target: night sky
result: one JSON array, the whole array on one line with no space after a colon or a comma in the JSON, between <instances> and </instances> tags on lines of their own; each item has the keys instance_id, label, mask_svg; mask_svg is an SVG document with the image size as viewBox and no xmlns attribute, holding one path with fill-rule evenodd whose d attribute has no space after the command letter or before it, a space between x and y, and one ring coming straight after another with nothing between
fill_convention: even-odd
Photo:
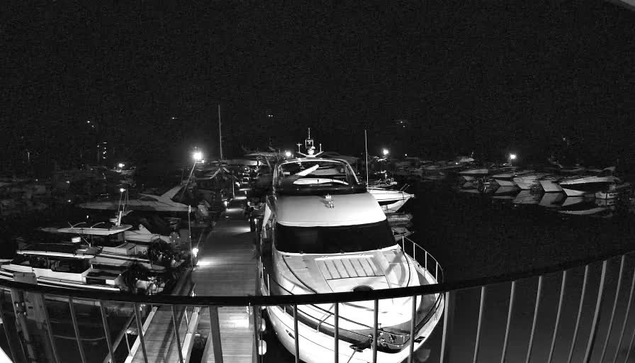
<instances>
[{"instance_id":1,"label":"night sky","mask_svg":"<svg viewBox=\"0 0 635 363\"><path fill-rule=\"evenodd\" d=\"M1 142L3 170L24 167L26 150L30 151L32 166L49 168L54 161L64 167L81 162L96 141L108 140L113 157L138 161L182 161L195 143L212 156L218 156L217 104L221 104L225 156L239 156L243 147L263 150L269 145L288 149L304 139L307 126L312 128L316 140L330 150L353 154L363 152L363 129L368 129L371 152L388 145L395 154L407 153L433 159L474 152L483 158L500 161L512 150L529 160L542 158L566 145L587 162L610 163L617 158L634 159L635 101L635 12L602 1L455 1L323 2L320 6L291 1L190 1L186 2L152 1L9 1L0 13ZM405 129L396 120L407 120ZM87 127L90 119L97 128Z\"/></svg>"}]
</instances>

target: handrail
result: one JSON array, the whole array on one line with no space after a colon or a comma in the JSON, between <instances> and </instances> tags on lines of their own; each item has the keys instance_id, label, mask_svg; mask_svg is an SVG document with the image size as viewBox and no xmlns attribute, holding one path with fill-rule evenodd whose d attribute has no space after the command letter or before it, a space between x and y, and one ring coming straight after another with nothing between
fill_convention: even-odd
<instances>
[{"instance_id":1,"label":"handrail","mask_svg":"<svg viewBox=\"0 0 635 363\"><path fill-rule=\"evenodd\" d=\"M408 297L416 295L426 295L472 288L487 285L509 282L583 266L633 252L634 248L623 248L605 254L557 264L541 268L525 270L493 276L421 286L389 289L380 289L369 291L299 295L263 296L180 296L157 295L150 296L116 292L100 292L77 289L63 289L12 281L0 281L0 289L18 288L26 292L42 293L59 296L110 301L160 304L191 305L234 306L270 306L304 304L315 304L336 302L350 302L379 299Z\"/></svg>"}]
</instances>

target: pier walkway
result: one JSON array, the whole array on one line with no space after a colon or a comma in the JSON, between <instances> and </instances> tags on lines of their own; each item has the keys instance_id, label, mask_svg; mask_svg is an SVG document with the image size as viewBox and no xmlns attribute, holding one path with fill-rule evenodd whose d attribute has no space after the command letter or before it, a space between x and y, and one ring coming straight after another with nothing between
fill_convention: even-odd
<instances>
[{"instance_id":1,"label":"pier walkway","mask_svg":"<svg viewBox=\"0 0 635 363\"><path fill-rule=\"evenodd\" d=\"M248 222L243 218L243 201L237 200L229 204L226 212L222 214L212 230L199 243L198 264L188 275L185 285L177 294L206 296L223 295L246 296L256 294L257 260L254 255L253 242L254 235L250 230ZM172 312L167 305L154 309L144 325L144 341L148 362L179 362L178 351L181 347L184 362L188 362L192 351L194 335L198 332L211 332L210 310L188 307L187 314L182 307L176 311L176 323L179 327L178 335L183 343L180 347L175 340ZM222 334L220 338L221 345L214 348L212 335L207 337L202 362L214 362L214 349L222 349L223 361L253 363L255 345L254 340L253 319L248 309L241 307L219 307L217 311ZM144 363L143 352L138 346L140 342L137 338L135 357L126 361L134 363Z\"/></svg>"}]
</instances>

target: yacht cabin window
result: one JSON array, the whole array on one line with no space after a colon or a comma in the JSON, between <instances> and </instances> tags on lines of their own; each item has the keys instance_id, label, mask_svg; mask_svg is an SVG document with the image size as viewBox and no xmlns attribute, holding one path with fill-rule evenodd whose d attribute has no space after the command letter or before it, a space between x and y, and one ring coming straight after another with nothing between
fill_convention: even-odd
<instances>
[{"instance_id":1,"label":"yacht cabin window","mask_svg":"<svg viewBox=\"0 0 635 363\"><path fill-rule=\"evenodd\" d=\"M291 227L277 224L274 233L274 242L277 249L282 252L297 253L310 253L314 254L325 253L338 253L371 251L392 246L396 244L393 234L387 220L376 223L349 226L321 227Z\"/></svg>"}]
</instances>

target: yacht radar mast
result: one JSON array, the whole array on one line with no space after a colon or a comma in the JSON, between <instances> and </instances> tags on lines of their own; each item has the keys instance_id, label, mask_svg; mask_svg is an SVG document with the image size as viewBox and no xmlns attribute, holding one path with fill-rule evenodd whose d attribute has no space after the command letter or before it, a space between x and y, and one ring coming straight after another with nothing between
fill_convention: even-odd
<instances>
[{"instance_id":1,"label":"yacht radar mast","mask_svg":"<svg viewBox=\"0 0 635 363\"><path fill-rule=\"evenodd\" d=\"M319 152L315 154L315 150L314 141L311 137L310 130L310 128L308 128L308 136L304 143L306 154L301 152L300 148L302 144L296 144L298 147L298 154L299 154L305 157L316 157L323 153L321 142L319 145Z\"/></svg>"}]
</instances>

